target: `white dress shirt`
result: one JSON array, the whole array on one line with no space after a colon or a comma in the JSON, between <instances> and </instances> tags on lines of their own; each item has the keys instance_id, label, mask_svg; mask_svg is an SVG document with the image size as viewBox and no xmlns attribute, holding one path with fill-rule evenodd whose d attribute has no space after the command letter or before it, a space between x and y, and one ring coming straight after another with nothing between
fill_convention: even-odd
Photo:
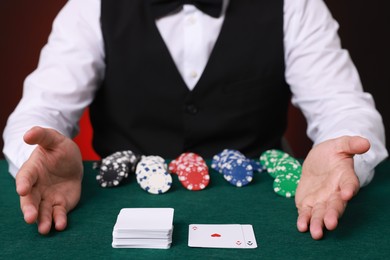
<instances>
[{"instance_id":1,"label":"white dress shirt","mask_svg":"<svg viewBox=\"0 0 390 260\"><path fill-rule=\"evenodd\" d=\"M301 109L307 120L308 125L307 134L316 144L328 139L346 135L359 135L368 138L371 144L371 150L363 155L355 156L355 167L361 186L369 183L373 176L373 168L388 155L385 146L384 128L381 117L374 107L374 102L371 95L363 92L359 77L347 51L342 49L337 33L338 25L322 0L284 0L284 44L286 69L285 76L293 94L292 103ZM47 44L42 50L37 69L25 79L23 96L19 104L8 120L4 133L4 153L9 163L10 173L14 176L35 148L24 143L22 136L31 127L37 125L56 129L67 136L72 137L78 132L77 124L85 108L92 102L96 90L104 77L104 49L100 21L100 0L70 0L56 18ZM204 69L224 21L224 14L218 18L210 17L191 5L185 5L180 12L158 19L156 23L178 69L189 89L193 89ZM224 11L229 2L224 1Z\"/></svg>"}]
</instances>

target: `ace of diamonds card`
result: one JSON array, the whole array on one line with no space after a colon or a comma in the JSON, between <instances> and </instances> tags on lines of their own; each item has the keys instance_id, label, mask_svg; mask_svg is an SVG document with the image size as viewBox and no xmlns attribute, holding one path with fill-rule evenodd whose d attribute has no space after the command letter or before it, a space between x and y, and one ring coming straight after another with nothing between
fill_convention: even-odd
<instances>
[{"instance_id":1,"label":"ace of diamonds card","mask_svg":"<svg viewBox=\"0 0 390 260\"><path fill-rule=\"evenodd\" d=\"M240 248L244 249L257 248L257 245L252 225L228 224L215 225L213 224L190 224L189 227L189 233L188 246L193 247L225 248Z\"/></svg>"}]
</instances>

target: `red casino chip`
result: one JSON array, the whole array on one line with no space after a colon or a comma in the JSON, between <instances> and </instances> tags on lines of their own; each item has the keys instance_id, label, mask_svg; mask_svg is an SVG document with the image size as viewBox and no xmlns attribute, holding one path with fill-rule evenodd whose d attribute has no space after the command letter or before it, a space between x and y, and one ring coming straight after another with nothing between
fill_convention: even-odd
<instances>
[{"instance_id":1,"label":"red casino chip","mask_svg":"<svg viewBox=\"0 0 390 260\"><path fill-rule=\"evenodd\" d=\"M195 153L191 153L187 152L188 153L182 153L177 159L178 163L189 162L204 162L203 158L199 155Z\"/></svg>"},{"instance_id":2,"label":"red casino chip","mask_svg":"<svg viewBox=\"0 0 390 260\"><path fill-rule=\"evenodd\" d=\"M206 163L203 158L199 155L195 153L189 152L185 153L183 153L178 157L170 162L169 167L169 171L173 173L177 173L178 169L178 167L183 165L184 164L192 163L195 164L203 164L207 167Z\"/></svg>"},{"instance_id":3,"label":"red casino chip","mask_svg":"<svg viewBox=\"0 0 390 260\"><path fill-rule=\"evenodd\" d=\"M207 165L204 165L200 163L188 163L184 164L180 164L178 167L178 171L177 172L179 180L181 183L186 189L194 191L201 190L205 189L208 185L210 181L210 176L209 174Z\"/></svg>"},{"instance_id":4,"label":"red casino chip","mask_svg":"<svg viewBox=\"0 0 390 260\"><path fill-rule=\"evenodd\" d=\"M176 158L175 160L173 160L169 163L168 168L171 173L176 173L177 169L178 162Z\"/></svg>"}]
</instances>

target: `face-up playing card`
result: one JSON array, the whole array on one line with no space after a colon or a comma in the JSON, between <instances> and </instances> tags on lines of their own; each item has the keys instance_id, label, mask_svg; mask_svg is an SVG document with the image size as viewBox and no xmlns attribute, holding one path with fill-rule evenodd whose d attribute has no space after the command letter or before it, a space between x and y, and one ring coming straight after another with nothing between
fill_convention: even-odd
<instances>
[{"instance_id":1,"label":"face-up playing card","mask_svg":"<svg viewBox=\"0 0 390 260\"><path fill-rule=\"evenodd\" d=\"M228 224L217 225L209 224L190 224L189 227L189 235L188 246L193 247L225 248L241 248L245 249L252 248L257 248L257 245L252 225Z\"/></svg>"}]
</instances>

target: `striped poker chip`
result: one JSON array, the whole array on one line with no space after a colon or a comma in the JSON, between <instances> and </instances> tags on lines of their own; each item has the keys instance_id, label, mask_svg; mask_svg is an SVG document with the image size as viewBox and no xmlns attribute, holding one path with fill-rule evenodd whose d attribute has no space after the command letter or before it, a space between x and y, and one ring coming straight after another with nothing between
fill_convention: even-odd
<instances>
[{"instance_id":1,"label":"striped poker chip","mask_svg":"<svg viewBox=\"0 0 390 260\"><path fill-rule=\"evenodd\" d=\"M157 164L152 162L148 162L140 161L142 162L138 163L136 170L136 175L137 177L140 176L151 174L151 173L162 172L166 171L165 167L161 164Z\"/></svg>"},{"instance_id":2,"label":"striped poker chip","mask_svg":"<svg viewBox=\"0 0 390 260\"><path fill-rule=\"evenodd\" d=\"M176 159L174 160L173 160L169 163L168 168L168 170L172 173L176 173L177 169L177 167L178 163Z\"/></svg>"},{"instance_id":3,"label":"striped poker chip","mask_svg":"<svg viewBox=\"0 0 390 260\"><path fill-rule=\"evenodd\" d=\"M172 184L172 178L170 174L168 172L164 171L165 172L158 172L151 174L137 177L137 181L142 189L143 189L149 193L154 194L160 194L165 193L171 188Z\"/></svg>"},{"instance_id":4,"label":"striped poker chip","mask_svg":"<svg viewBox=\"0 0 390 260\"><path fill-rule=\"evenodd\" d=\"M141 160L145 162L147 161L151 161L162 164L165 164L165 159L159 156L155 155L150 155L148 156L142 156Z\"/></svg>"},{"instance_id":5,"label":"striped poker chip","mask_svg":"<svg viewBox=\"0 0 390 260\"><path fill-rule=\"evenodd\" d=\"M233 185L237 187L242 187L248 185L251 181L252 183L254 171L258 172L262 172L266 169L259 161L246 158L244 154L243 154L237 150L229 149L225 149L220 153L214 156L211 165L212 168L222 174L227 181Z\"/></svg>"},{"instance_id":6,"label":"striped poker chip","mask_svg":"<svg viewBox=\"0 0 390 260\"><path fill-rule=\"evenodd\" d=\"M253 167L249 159L238 159L236 160L231 162L223 168L222 172L225 179L226 180L231 184L237 187L242 187L248 185L253 179Z\"/></svg>"},{"instance_id":7,"label":"striped poker chip","mask_svg":"<svg viewBox=\"0 0 390 260\"><path fill-rule=\"evenodd\" d=\"M208 167L206 163L192 162L184 162L180 164L179 164L177 168L177 172L178 174L183 171L189 171L193 169L194 168L199 171L208 171Z\"/></svg>"},{"instance_id":8,"label":"striped poker chip","mask_svg":"<svg viewBox=\"0 0 390 260\"><path fill-rule=\"evenodd\" d=\"M103 165L100 167L100 171L96 178L101 187L105 188L108 187L113 187L117 186L121 183L123 179L128 177L128 172L127 168L117 168L117 165L111 164L106 164L108 165Z\"/></svg>"},{"instance_id":9,"label":"striped poker chip","mask_svg":"<svg viewBox=\"0 0 390 260\"><path fill-rule=\"evenodd\" d=\"M206 167L206 163L203 158L199 155L195 153L189 152L185 152L187 153L182 153L180 156L175 159L169 164L169 168L170 172L175 173L177 173L177 169L179 165L186 163L197 163L204 164Z\"/></svg>"},{"instance_id":10,"label":"striped poker chip","mask_svg":"<svg viewBox=\"0 0 390 260\"><path fill-rule=\"evenodd\" d=\"M299 161L287 153L276 149L272 149L264 152L260 157L260 161L265 167L268 173L271 177L275 179L273 185L274 192L279 195L288 198L294 197L296 192L297 187L301 176L302 170L302 166Z\"/></svg>"},{"instance_id":11,"label":"striped poker chip","mask_svg":"<svg viewBox=\"0 0 390 260\"><path fill-rule=\"evenodd\" d=\"M211 168L219 172L220 173L222 173L223 168L232 161L239 159L245 159L246 157L240 152L236 150L230 149L224 149L223 151L216 155L214 155L211 164Z\"/></svg>"},{"instance_id":12,"label":"striped poker chip","mask_svg":"<svg viewBox=\"0 0 390 260\"><path fill-rule=\"evenodd\" d=\"M203 163L204 161L204 159L199 155L195 153L191 152L185 152L187 153L183 153L176 159L178 163L189 162L196 162Z\"/></svg>"},{"instance_id":13,"label":"striped poker chip","mask_svg":"<svg viewBox=\"0 0 390 260\"><path fill-rule=\"evenodd\" d=\"M198 162L199 163L191 162L186 162L188 163L183 163L178 166L177 174L179 180L184 187L189 190L196 191L205 189L208 185L210 181L210 176L208 172L208 166Z\"/></svg>"},{"instance_id":14,"label":"striped poker chip","mask_svg":"<svg viewBox=\"0 0 390 260\"><path fill-rule=\"evenodd\" d=\"M271 176L274 176L274 178L279 175L284 174L284 175L288 174L292 174L300 178L300 177L302 173L302 167L300 163L298 161L294 160L280 160L282 161L278 162L273 173L270 173Z\"/></svg>"},{"instance_id":15,"label":"striped poker chip","mask_svg":"<svg viewBox=\"0 0 390 260\"><path fill-rule=\"evenodd\" d=\"M260 173L266 170L266 168L261 164L262 163L256 160L250 159L250 162L253 168L254 173L255 171Z\"/></svg>"},{"instance_id":16,"label":"striped poker chip","mask_svg":"<svg viewBox=\"0 0 390 260\"><path fill-rule=\"evenodd\" d=\"M137 164L141 158L141 156L136 154L129 150L125 151L123 151L122 154L123 155L122 158L126 158L126 161L129 165L130 171L134 173Z\"/></svg>"},{"instance_id":17,"label":"striped poker chip","mask_svg":"<svg viewBox=\"0 0 390 260\"><path fill-rule=\"evenodd\" d=\"M220 161L220 155L218 154L216 155L214 155L211 162L211 168L217 171L219 171L220 170L218 166Z\"/></svg>"},{"instance_id":18,"label":"striped poker chip","mask_svg":"<svg viewBox=\"0 0 390 260\"><path fill-rule=\"evenodd\" d=\"M172 178L167 169L164 160L164 164L160 159L154 160L157 158L146 158L148 159L143 158L138 164L136 168L136 176L137 182L141 188L149 193L154 194L161 194L167 192L171 188L172 184Z\"/></svg>"},{"instance_id":19,"label":"striped poker chip","mask_svg":"<svg viewBox=\"0 0 390 260\"><path fill-rule=\"evenodd\" d=\"M102 159L102 161L112 161L114 160L118 162L118 163L120 162L132 164L136 164L139 160L140 158L141 157L129 150L125 150L127 151L119 151L112 154Z\"/></svg>"},{"instance_id":20,"label":"striped poker chip","mask_svg":"<svg viewBox=\"0 0 390 260\"><path fill-rule=\"evenodd\" d=\"M288 174L286 175L282 174L284 175L278 175L275 179L273 185L274 192L279 195L283 197L290 198L295 196L297 187L298 187L299 181L299 177L292 174Z\"/></svg>"},{"instance_id":21,"label":"striped poker chip","mask_svg":"<svg viewBox=\"0 0 390 260\"><path fill-rule=\"evenodd\" d=\"M147 156L142 156L142 159L141 157L140 162L142 162L150 164L156 164L163 165L165 169L168 169L168 167L165 161L165 159L159 156L155 155L151 155Z\"/></svg>"},{"instance_id":22,"label":"striped poker chip","mask_svg":"<svg viewBox=\"0 0 390 260\"><path fill-rule=\"evenodd\" d=\"M291 156L290 155L280 150L275 149L271 149L266 151L261 154L260 159L261 164L265 166L267 169L272 171L276 165L277 162L283 159L289 158Z\"/></svg>"},{"instance_id":23,"label":"striped poker chip","mask_svg":"<svg viewBox=\"0 0 390 260\"><path fill-rule=\"evenodd\" d=\"M276 178L277 175L283 174L292 173L298 176L300 176L302 169L300 162L290 155L280 150L272 149L273 150L268 150L263 153L260 157L260 161L265 167L268 173L272 178Z\"/></svg>"},{"instance_id":24,"label":"striped poker chip","mask_svg":"<svg viewBox=\"0 0 390 260\"><path fill-rule=\"evenodd\" d=\"M115 187L119 185L123 180L127 178L130 171L134 171L134 167L139 159L139 156L135 155L132 151L128 150L126 151L122 151L116 152L104 158L98 163L94 164L94 168L99 169L99 174L95 177L101 187Z\"/></svg>"}]
</instances>

